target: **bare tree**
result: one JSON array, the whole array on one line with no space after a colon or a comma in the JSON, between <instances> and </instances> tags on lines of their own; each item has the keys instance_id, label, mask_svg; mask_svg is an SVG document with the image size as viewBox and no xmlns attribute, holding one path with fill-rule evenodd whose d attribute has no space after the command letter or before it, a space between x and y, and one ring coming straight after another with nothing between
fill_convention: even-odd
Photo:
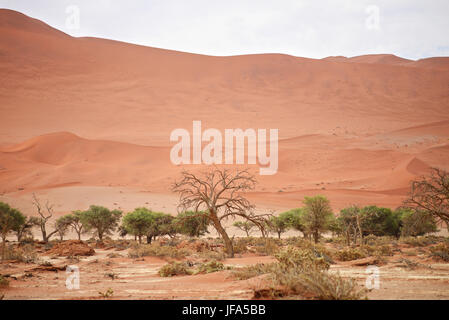
<instances>
[{"instance_id":1,"label":"bare tree","mask_svg":"<svg viewBox=\"0 0 449 320\"><path fill-rule=\"evenodd\" d=\"M191 209L208 218L214 227L223 239L228 256L233 258L234 254L232 241L229 237L223 225L223 221L231 217L234 218L239 216L253 223L262 230L262 234L265 234L265 217L269 215L256 215L253 211L254 207L242 194L255 188L256 181L254 176L246 170L232 172L229 170L215 168L197 175L186 171L182 171L182 179L172 185L172 190L180 195L179 211L184 211Z\"/></svg>"},{"instance_id":2,"label":"bare tree","mask_svg":"<svg viewBox=\"0 0 449 320\"><path fill-rule=\"evenodd\" d=\"M33 205L36 207L39 217L33 217L34 224L38 226L41 230L42 236L44 242L48 242L51 237L52 236L58 232L58 229L55 230L48 234L47 233L46 226L48 221L52 218L53 214L53 205L50 205L48 199L43 207L39 200L33 192Z\"/></svg>"},{"instance_id":3,"label":"bare tree","mask_svg":"<svg viewBox=\"0 0 449 320\"><path fill-rule=\"evenodd\" d=\"M406 200L404 202L404 207L412 208L421 211L428 213L435 218L446 223L447 227L449 231L449 172L438 168L432 168L429 176L412 181L411 185L411 189Z\"/></svg>"}]
</instances>

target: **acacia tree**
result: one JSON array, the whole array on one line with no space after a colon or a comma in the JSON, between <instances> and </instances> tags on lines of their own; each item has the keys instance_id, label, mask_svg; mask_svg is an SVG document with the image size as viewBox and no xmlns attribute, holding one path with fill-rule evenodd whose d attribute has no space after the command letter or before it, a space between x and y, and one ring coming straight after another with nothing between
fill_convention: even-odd
<instances>
[{"instance_id":1,"label":"acacia tree","mask_svg":"<svg viewBox=\"0 0 449 320\"><path fill-rule=\"evenodd\" d=\"M111 234L117 227L123 211L117 210L110 210L107 208L101 206L91 205L87 211L82 214L81 219L82 223L87 231L93 231L98 237L101 243L103 239L104 235Z\"/></svg>"},{"instance_id":2,"label":"acacia tree","mask_svg":"<svg viewBox=\"0 0 449 320\"><path fill-rule=\"evenodd\" d=\"M47 234L47 222L52 218L53 214L53 205L51 205L47 199L45 205L42 205L39 200L33 192L33 205L36 207L39 217L33 217L32 220L33 224L38 226L40 229L42 234L43 242L48 242L51 237L59 231L57 229Z\"/></svg>"},{"instance_id":3,"label":"acacia tree","mask_svg":"<svg viewBox=\"0 0 449 320\"><path fill-rule=\"evenodd\" d=\"M151 226L154 222L155 218L151 211L146 208L137 208L132 212L128 213L123 219L122 224L122 228L129 234L133 235L138 238L139 243L142 243L142 237L148 234Z\"/></svg>"},{"instance_id":4,"label":"acacia tree","mask_svg":"<svg viewBox=\"0 0 449 320\"><path fill-rule=\"evenodd\" d=\"M175 218L169 214L164 213L160 212L152 212L153 218L152 222L149 227L146 235L147 243L151 243L153 239L156 240L156 237L161 236L168 235L172 237L177 233L174 223Z\"/></svg>"},{"instance_id":5,"label":"acacia tree","mask_svg":"<svg viewBox=\"0 0 449 320\"><path fill-rule=\"evenodd\" d=\"M357 242L357 238L360 238L362 242L363 234L361 225L361 211L359 207L354 205L354 206L349 207L341 210L338 218L336 219L338 224L338 229L345 235L347 245L349 246L352 240L355 245Z\"/></svg>"},{"instance_id":6,"label":"acacia tree","mask_svg":"<svg viewBox=\"0 0 449 320\"><path fill-rule=\"evenodd\" d=\"M182 234L187 235L190 237L198 237L202 236L208 232L208 227L210 222L205 213L201 212L185 211L187 212L182 212L178 214L173 223L173 225L176 231Z\"/></svg>"},{"instance_id":7,"label":"acacia tree","mask_svg":"<svg viewBox=\"0 0 449 320\"><path fill-rule=\"evenodd\" d=\"M449 172L438 168L431 168L430 175L426 177L419 178L411 182L411 189L404 203L404 207L415 209L429 214L440 221L444 222L449 230Z\"/></svg>"},{"instance_id":8,"label":"acacia tree","mask_svg":"<svg viewBox=\"0 0 449 320\"><path fill-rule=\"evenodd\" d=\"M35 225L33 217L27 217L24 222L25 223L16 226L13 231L14 231L17 237L17 242L21 242L24 237L31 237L33 236L32 231L33 226Z\"/></svg>"},{"instance_id":9,"label":"acacia tree","mask_svg":"<svg viewBox=\"0 0 449 320\"><path fill-rule=\"evenodd\" d=\"M255 177L246 170L239 170L232 172L227 169L221 169L215 168L197 175L186 171L182 171L182 179L173 184L172 190L180 195L180 200L178 208L181 212L192 208L194 212L202 212L201 215L207 217L218 233L223 239L228 256L233 258L234 254L232 241L229 237L223 225L224 221L229 218L234 218L238 216L252 222L262 230L265 228L265 215L257 215L253 212L254 206L244 197L243 193L254 189L256 182Z\"/></svg>"},{"instance_id":10,"label":"acacia tree","mask_svg":"<svg viewBox=\"0 0 449 320\"><path fill-rule=\"evenodd\" d=\"M286 216L281 214L282 215L276 216L272 216L267 222L268 225L270 230L271 231L277 234L279 239L281 238L281 234L286 232L290 227L289 221L286 218Z\"/></svg>"},{"instance_id":11,"label":"acacia tree","mask_svg":"<svg viewBox=\"0 0 449 320\"><path fill-rule=\"evenodd\" d=\"M12 208L6 203L0 202L0 235L2 239L2 262L4 258L6 243L6 238L7 234L25 223L25 217L19 210Z\"/></svg>"},{"instance_id":12,"label":"acacia tree","mask_svg":"<svg viewBox=\"0 0 449 320\"><path fill-rule=\"evenodd\" d=\"M367 206L360 210L360 221L362 233L363 236L372 235L379 236L383 236L385 235L399 237L400 235L400 229L401 221L400 216L397 212L393 212L392 209L374 206Z\"/></svg>"},{"instance_id":13,"label":"acacia tree","mask_svg":"<svg viewBox=\"0 0 449 320\"><path fill-rule=\"evenodd\" d=\"M249 237L251 232L256 226L253 222L249 221L237 221L233 223L233 226L245 232L247 236L248 237Z\"/></svg>"},{"instance_id":14,"label":"acacia tree","mask_svg":"<svg viewBox=\"0 0 449 320\"><path fill-rule=\"evenodd\" d=\"M313 236L315 243L318 243L319 237L321 232L328 230L329 224L333 216L333 214L329 200L324 196L319 195L312 197L305 197L303 201L305 205L304 210L304 224L306 228Z\"/></svg>"},{"instance_id":15,"label":"acacia tree","mask_svg":"<svg viewBox=\"0 0 449 320\"><path fill-rule=\"evenodd\" d=\"M304 238L309 238L309 232L306 227L304 223L305 210L302 208L295 208L282 213L278 216L283 222L284 220L287 227L287 228L291 228L295 230L300 231L303 235Z\"/></svg>"},{"instance_id":16,"label":"acacia tree","mask_svg":"<svg viewBox=\"0 0 449 320\"><path fill-rule=\"evenodd\" d=\"M81 240L81 235L84 231L85 233L85 228L82 222L82 217L84 213L83 211L77 210L70 213L72 214L66 215L68 216L69 224L72 228L77 234L78 238L78 240Z\"/></svg>"},{"instance_id":17,"label":"acacia tree","mask_svg":"<svg viewBox=\"0 0 449 320\"><path fill-rule=\"evenodd\" d=\"M419 211L403 208L396 211L400 215L402 224L401 233L402 236L416 236L423 235L427 233L435 232L438 230L437 227L436 222L434 217L426 212Z\"/></svg>"},{"instance_id":18,"label":"acacia tree","mask_svg":"<svg viewBox=\"0 0 449 320\"><path fill-rule=\"evenodd\" d=\"M57 231L58 236L59 234L60 240L61 241L63 241L63 239L67 232L70 226L70 217L69 217L66 215L57 219L54 224L54 227Z\"/></svg>"}]
</instances>

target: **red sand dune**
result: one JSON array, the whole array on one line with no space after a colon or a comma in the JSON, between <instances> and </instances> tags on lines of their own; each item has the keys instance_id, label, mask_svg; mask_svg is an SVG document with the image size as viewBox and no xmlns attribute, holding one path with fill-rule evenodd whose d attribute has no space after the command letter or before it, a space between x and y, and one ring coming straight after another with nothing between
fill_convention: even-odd
<instances>
[{"instance_id":1,"label":"red sand dune","mask_svg":"<svg viewBox=\"0 0 449 320\"><path fill-rule=\"evenodd\" d=\"M192 132L192 120L201 120L204 128L278 128L280 136L279 170L277 175L260 177L258 189L250 196L256 203L282 207L299 206L303 195L323 193L330 197L336 208L353 203L399 206L410 180L424 173L431 166L449 167L447 160L449 145L449 57L433 58L412 61L389 55L369 55L351 58L331 57L320 60L273 54L216 57L172 51L95 38L73 38L41 22L11 10L0 10L0 112L2 123L0 130L0 192L6 197L29 197L30 191L60 188L70 185L147 187L162 193L169 193L169 186L182 168L171 164L169 134L173 129L184 128Z\"/></svg>"}]
</instances>

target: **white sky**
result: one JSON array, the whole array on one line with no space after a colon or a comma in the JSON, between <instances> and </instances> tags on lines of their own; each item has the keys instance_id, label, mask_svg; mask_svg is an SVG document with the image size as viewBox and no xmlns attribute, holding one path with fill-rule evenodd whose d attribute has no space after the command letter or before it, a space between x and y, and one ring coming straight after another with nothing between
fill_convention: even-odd
<instances>
[{"instance_id":1,"label":"white sky","mask_svg":"<svg viewBox=\"0 0 449 320\"><path fill-rule=\"evenodd\" d=\"M229 55L259 53L284 53L302 57L321 58L333 55L353 56L374 53L390 53L410 59L416 59L433 56L449 56L449 0L242 0L73 0L0 0L0 8L7 8L16 10L43 21L54 27L74 36L94 36L156 47L212 55ZM65 12L72 4L79 8L79 29L73 29L73 11Z\"/></svg>"}]
</instances>

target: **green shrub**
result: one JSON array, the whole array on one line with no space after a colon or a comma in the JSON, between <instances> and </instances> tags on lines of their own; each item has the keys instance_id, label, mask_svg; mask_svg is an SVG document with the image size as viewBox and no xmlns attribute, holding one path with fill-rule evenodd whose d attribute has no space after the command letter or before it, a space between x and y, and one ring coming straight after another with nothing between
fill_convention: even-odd
<instances>
[{"instance_id":1,"label":"green shrub","mask_svg":"<svg viewBox=\"0 0 449 320\"><path fill-rule=\"evenodd\" d=\"M367 255L376 256L391 256L393 255L393 251L391 247L388 245L365 245L361 247L364 250L369 254Z\"/></svg>"},{"instance_id":2,"label":"green shrub","mask_svg":"<svg viewBox=\"0 0 449 320\"><path fill-rule=\"evenodd\" d=\"M400 239L400 242L412 246L417 247L415 246L422 247L427 246L429 245L438 243L439 241L438 237L430 236L420 236L416 237L404 237Z\"/></svg>"},{"instance_id":3,"label":"green shrub","mask_svg":"<svg viewBox=\"0 0 449 320\"><path fill-rule=\"evenodd\" d=\"M188 264L185 262L178 262L174 261L168 263L159 269L158 274L162 277L170 277L178 275L189 275L192 273L191 272L188 268Z\"/></svg>"},{"instance_id":4,"label":"green shrub","mask_svg":"<svg viewBox=\"0 0 449 320\"><path fill-rule=\"evenodd\" d=\"M272 255L279 251L279 247L277 243L274 239L268 238L262 239L264 238L261 239L265 241L258 242L256 248L256 253L262 255Z\"/></svg>"},{"instance_id":5,"label":"green shrub","mask_svg":"<svg viewBox=\"0 0 449 320\"><path fill-rule=\"evenodd\" d=\"M349 247L351 248L346 248L342 250L336 252L335 255L339 261L350 261L365 258L369 255L365 250L359 248L355 248Z\"/></svg>"},{"instance_id":6,"label":"green shrub","mask_svg":"<svg viewBox=\"0 0 449 320\"><path fill-rule=\"evenodd\" d=\"M0 287L5 287L9 286L9 282L6 278L1 275L0 276Z\"/></svg>"},{"instance_id":7,"label":"green shrub","mask_svg":"<svg viewBox=\"0 0 449 320\"><path fill-rule=\"evenodd\" d=\"M431 256L437 259L438 260L442 260L446 262L449 262L449 244L447 243L440 243L430 248L431 254Z\"/></svg>"},{"instance_id":8,"label":"green shrub","mask_svg":"<svg viewBox=\"0 0 449 320\"><path fill-rule=\"evenodd\" d=\"M98 293L101 297L105 298L109 298L113 296L114 292L112 288L108 288L105 292L98 291Z\"/></svg>"},{"instance_id":9,"label":"green shrub","mask_svg":"<svg viewBox=\"0 0 449 320\"><path fill-rule=\"evenodd\" d=\"M190 253L184 249L177 249L176 247L168 246L162 246L157 243L147 245L136 245L132 247L129 251L128 256L131 258L138 258L148 256L164 257L168 257L177 259L182 258L188 255Z\"/></svg>"},{"instance_id":10,"label":"green shrub","mask_svg":"<svg viewBox=\"0 0 449 320\"><path fill-rule=\"evenodd\" d=\"M277 253L275 257L278 261L281 267L285 269L292 268L298 268L302 270L327 270L330 266L324 257L319 255L315 250L309 249L296 248L289 245L287 248Z\"/></svg>"},{"instance_id":11,"label":"green shrub","mask_svg":"<svg viewBox=\"0 0 449 320\"><path fill-rule=\"evenodd\" d=\"M207 250L194 254L196 255L203 259L208 260L215 260L220 261L225 260L227 256L225 252L223 251L219 251Z\"/></svg>"},{"instance_id":12,"label":"green shrub","mask_svg":"<svg viewBox=\"0 0 449 320\"><path fill-rule=\"evenodd\" d=\"M382 236L368 235L363 238L363 242L365 245L376 246L385 245L395 243L397 239L395 237L387 236Z\"/></svg>"},{"instance_id":13,"label":"green shrub","mask_svg":"<svg viewBox=\"0 0 449 320\"><path fill-rule=\"evenodd\" d=\"M305 239L299 239L293 244L296 246L303 249L307 249L312 250L317 257L323 257L326 261L327 262L331 264L334 263L331 257L332 257L333 253L327 248L325 246L318 243L317 244Z\"/></svg>"},{"instance_id":14,"label":"green shrub","mask_svg":"<svg viewBox=\"0 0 449 320\"><path fill-rule=\"evenodd\" d=\"M358 290L354 280L347 280L337 275L333 275L328 272L329 264L319 252L314 247L304 243L302 248L290 246L274 255L279 262L268 264L259 264L238 269L233 271L233 276L240 280L248 279L261 274L270 274L271 281L266 288L254 289L254 298L269 298L273 299L288 296L300 296L304 298L323 299L353 300L362 298L365 290Z\"/></svg>"},{"instance_id":15,"label":"green shrub","mask_svg":"<svg viewBox=\"0 0 449 320\"><path fill-rule=\"evenodd\" d=\"M409 209L402 209L398 211L401 216L402 223L401 234L403 236L417 236L424 235L428 233L436 232L438 230L435 218L428 213Z\"/></svg>"},{"instance_id":16,"label":"green shrub","mask_svg":"<svg viewBox=\"0 0 449 320\"><path fill-rule=\"evenodd\" d=\"M358 290L354 281L341 278L339 275L333 275L328 272L329 265L323 257L318 257L315 251L311 249L300 249L290 247L276 255L279 262L277 266L273 271L273 277L274 283L282 288L286 291L286 295L300 295L303 297L310 297L316 299L336 299L340 300L359 299L363 296L364 291Z\"/></svg>"},{"instance_id":17,"label":"green shrub","mask_svg":"<svg viewBox=\"0 0 449 320\"><path fill-rule=\"evenodd\" d=\"M6 248L5 249L5 259L8 260L17 260L24 263L39 263L40 259L33 246L29 244L27 244L22 247L16 247L12 245Z\"/></svg>"},{"instance_id":18,"label":"green shrub","mask_svg":"<svg viewBox=\"0 0 449 320\"><path fill-rule=\"evenodd\" d=\"M271 263L267 264L259 263L254 265L250 265L245 267L234 269L232 272L232 276L236 279L240 280L244 280L248 279L264 274L272 273L277 264L278 263Z\"/></svg>"},{"instance_id":19,"label":"green shrub","mask_svg":"<svg viewBox=\"0 0 449 320\"><path fill-rule=\"evenodd\" d=\"M337 274L331 274L327 272L318 272L308 272L302 275L299 279L299 283L307 294L313 296L313 298L321 300L358 300L362 298L366 295L365 290L359 290L354 280L350 279L345 279Z\"/></svg>"},{"instance_id":20,"label":"green shrub","mask_svg":"<svg viewBox=\"0 0 449 320\"><path fill-rule=\"evenodd\" d=\"M210 273L220 271L225 269L224 264L215 260L211 260L211 261L204 263L200 265L195 273Z\"/></svg>"},{"instance_id":21,"label":"green shrub","mask_svg":"<svg viewBox=\"0 0 449 320\"><path fill-rule=\"evenodd\" d=\"M239 239L235 241L234 240L233 246L234 252L235 254L239 254L247 252L247 250L248 250L246 241L243 241L243 239Z\"/></svg>"}]
</instances>

